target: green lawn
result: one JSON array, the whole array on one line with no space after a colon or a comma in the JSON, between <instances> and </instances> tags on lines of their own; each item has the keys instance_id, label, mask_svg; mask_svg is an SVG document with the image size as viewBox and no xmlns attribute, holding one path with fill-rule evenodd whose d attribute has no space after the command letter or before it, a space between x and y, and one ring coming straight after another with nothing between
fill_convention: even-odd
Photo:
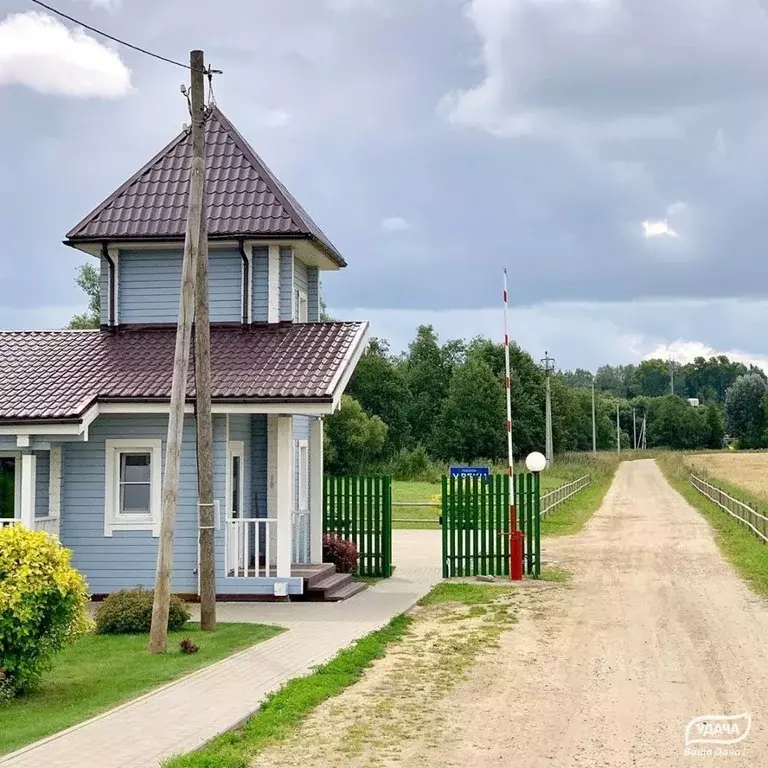
<instances>
[{"instance_id":1,"label":"green lawn","mask_svg":"<svg viewBox=\"0 0 768 768\"><path fill-rule=\"evenodd\" d=\"M146 651L147 635L88 635L55 656L52 669L45 675L40 688L31 694L0 705L0 754L6 753L76 724L152 689L252 645L268 639L281 632L281 628L254 624L220 624L216 632L202 632L196 624L169 635L169 653L161 655L149 655ZM189 638L200 647L199 653L190 655L180 654L177 643L184 638Z\"/></svg>"}]
</instances>

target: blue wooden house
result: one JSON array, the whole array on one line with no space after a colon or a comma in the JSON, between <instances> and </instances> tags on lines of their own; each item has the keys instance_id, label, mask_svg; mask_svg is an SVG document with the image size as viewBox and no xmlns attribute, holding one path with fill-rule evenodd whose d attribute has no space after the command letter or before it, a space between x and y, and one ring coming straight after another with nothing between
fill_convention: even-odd
<instances>
[{"instance_id":1,"label":"blue wooden house","mask_svg":"<svg viewBox=\"0 0 768 768\"><path fill-rule=\"evenodd\" d=\"M101 328L93 331L0 331L0 525L18 523L51 532L73 551L74 563L85 575L95 596L138 585L153 586L161 509L161 494L191 159L190 134L186 129L70 231L65 242L100 262ZM217 512L217 592L222 596L266 596L302 593L301 567L322 562L323 417L334 411L366 344L367 323L320 322L319 275L346 266L342 256L217 107L206 120L206 197L209 243L215 479ZM192 596L198 594L198 535L193 378L190 374L174 552L173 591Z\"/></svg>"}]
</instances>

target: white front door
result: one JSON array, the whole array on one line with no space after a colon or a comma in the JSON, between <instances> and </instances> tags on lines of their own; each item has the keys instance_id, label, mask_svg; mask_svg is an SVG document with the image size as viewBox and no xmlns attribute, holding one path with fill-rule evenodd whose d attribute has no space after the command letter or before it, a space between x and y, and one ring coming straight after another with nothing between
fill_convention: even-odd
<instances>
[{"instance_id":1,"label":"white front door","mask_svg":"<svg viewBox=\"0 0 768 768\"><path fill-rule=\"evenodd\" d=\"M17 453L0 453L0 526L8 525L10 521L21 519L21 468Z\"/></svg>"}]
</instances>

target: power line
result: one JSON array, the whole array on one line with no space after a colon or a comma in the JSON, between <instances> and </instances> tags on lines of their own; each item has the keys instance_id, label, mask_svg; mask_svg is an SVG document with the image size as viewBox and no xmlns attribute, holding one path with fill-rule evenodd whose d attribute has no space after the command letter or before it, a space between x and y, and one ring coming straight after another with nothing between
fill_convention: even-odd
<instances>
[{"instance_id":1,"label":"power line","mask_svg":"<svg viewBox=\"0 0 768 768\"><path fill-rule=\"evenodd\" d=\"M32 0L30 1L61 17L88 30L104 37L112 41L136 51L154 58L179 67L191 70L190 65L174 60L140 47L102 31L79 20L39 0ZM210 67L203 72L208 75L217 74L222 74L221 70L215 70Z\"/></svg>"}]
</instances>

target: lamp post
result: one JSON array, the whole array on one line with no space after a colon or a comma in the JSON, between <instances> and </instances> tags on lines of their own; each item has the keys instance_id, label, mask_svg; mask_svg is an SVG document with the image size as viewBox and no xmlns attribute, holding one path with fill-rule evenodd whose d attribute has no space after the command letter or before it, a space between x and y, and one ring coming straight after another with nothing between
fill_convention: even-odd
<instances>
[{"instance_id":1,"label":"lamp post","mask_svg":"<svg viewBox=\"0 0 768 768\"><path fill-rule=\"evenodd\" d=\"M539 452L532 452L525 459L526 467L533 476L533 493L534 507L532 512L533 534L529 541L533 546L533 576L538 579L540 575L541 565L541 540L540 523L541 519L540 498L540 473L546 468L547 464L546 457Z\"/></svg>"}]
</instances>

